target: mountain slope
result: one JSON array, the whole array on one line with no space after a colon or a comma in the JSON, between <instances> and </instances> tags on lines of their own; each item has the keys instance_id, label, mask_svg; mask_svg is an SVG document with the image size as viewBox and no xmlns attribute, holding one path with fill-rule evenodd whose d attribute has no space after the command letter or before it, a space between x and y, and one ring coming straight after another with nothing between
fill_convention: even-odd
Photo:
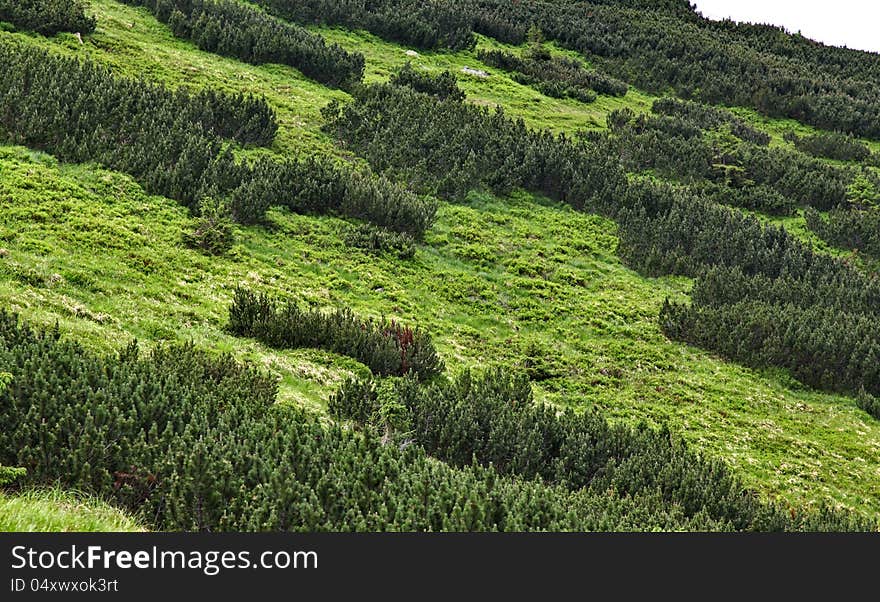
<instances>
[{"instance_id":1,"label":"mountain slope","mask_svg":"<svg viewBox=\"0 0 880 602\"><path fill-rule=\"evenodd\" d=\"M474 191L462 203L441 202L438 217L411 261L350 248L342 242L351 224L337 217L304 216L272 208L265 226L235 226L237 244L223 257L207 257L181 244L194 219L176 201L146 194L130 177L91 165L60 165L49 156L11 145L0 148L0 304L45 327L58 321L66 333L97 351L114 351L134 337L143 343L192 340L199 346L249 359L281 378L279 399L322 413L331 394L348 375L368 372L354 360L314 350L281 351L224 332L233 289L242 284L273 293L291 294L319 306L346 305L365 316L390 316L428 330L453 374L463 368L504 365L531 371L537 399L563 407L600 409L615 420L667 425L705 455L722 460L765 498L800 507L830 503L876 518L880 509L880 423L858 408L852 398L809 390L779 369L751 370L665 338L656 319L665 299L686 300L692 281L681 277L647 278L624 266L617 256L618 229L614 222L518 190L506 198ZM351 101L350 94L314 83L286 65L255 66L206 52L178 39L148 12L108 0L92 0L89 9L97 18L97 30L81 44L71 33L47 39L34 34L2 33L63 54L96 60L123 76L140 77L174 87L183 85L262 95L278 113L279 133L270 148L235 149L239 157L325 155L360 166L365 164L323 132L321 109L331 100ZM570 134L579 128L604 129L607 115L620 107L647 113L654 98L631 88L624 98L602 96L593 104L550 98L479 62L472 50L407 53L408 49L362 32L312 27L329 41L366 55L366 83L382 81L409 61L433 72L451 68L471 103L502 107L531 126ZM773 134L776 147L789 124L740 111L752 124ZM520 50L480 36L477 49ZM462 67L485 69L487 79L462 74ZM786 223L804 227L801 216L786 218ZM554 55L575 56L553 46Z\"/></svg>"}]
</instances>

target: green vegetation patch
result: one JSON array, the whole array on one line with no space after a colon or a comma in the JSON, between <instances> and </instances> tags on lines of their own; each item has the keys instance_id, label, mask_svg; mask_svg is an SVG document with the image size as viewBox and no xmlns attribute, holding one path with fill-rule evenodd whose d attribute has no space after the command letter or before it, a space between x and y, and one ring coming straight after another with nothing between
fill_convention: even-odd
<instances>
[{"instance_id":1,"label":"green vegetation patch","mask_svg":"<svg viewBox=\"0 0 880 602\"><path fill-rule=\"evenodd\" d=\"M146 530L136 520L107 504L87 495L62 491L58 488L31 490L22 493L12 494L0 492L0 531L9 532L134 532Z\"/></svg>"}]
</instances>

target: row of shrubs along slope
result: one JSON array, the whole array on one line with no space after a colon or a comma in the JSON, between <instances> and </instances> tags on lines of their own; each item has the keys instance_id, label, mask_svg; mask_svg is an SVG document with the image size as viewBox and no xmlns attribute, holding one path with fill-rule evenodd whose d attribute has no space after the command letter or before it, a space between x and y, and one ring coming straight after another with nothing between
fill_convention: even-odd
<instances>
[{"instance_id":1,"label":"row of shrubs along slope","mask_svg":"<svg viewBox=\"0 0 880 602\"><path fill-rule=\"evenodd\" d=\"M566 58L556 57L536 51L519 56L512 53L495 50L482 50L477 53L478 59L484 63L511 73L513 79L519 83L533 87L545 95L557 98L571 98L587 103L595 101L598 93L621 97L626 95L628 88L627 84L592 69L587 69L581 62Z\"/></svg>"},{"instance_id":2,"label":"row of shrubs along slope","mask_svg":"<svg viewBox=\"0 0 880 602\"><path fill-rule=\"evenodd\" d=\"M0 0L0 22L7 22L21 29L34 31L46 35L52 35L62 32L78 33L85 35L92 33L96 26L96 19L86 11L86 3L81 0Z\"/></svg>"},{"instance_id":3,"label":"row of shrubs along slope","mask_svg":"<svg viewBox=\"0 0 880 602\"><path fill-rule=\"evenodd\" d=\"M0 40L0 60L5 65L0 75L0 138L52 153L65 162L94 161L133 176L147 191L176 199L194 210L203 197L227 197L236 218L243 223L260 222L270 206L283 206L298 212L333 213L362 220L419 238L431 224L437 203L367 171L339 164L328 158L280 160L266 156L250 164L234 158L228 139L243 144L270 145L278 126L274 113L263 98L207 92L172 91L158 85L122 78L94 63L57 55L14 40Z\"/></svg>"},{"instance_id":4,"label":"row of shrubs along slope","mask_svg":"<svg viewBox=\"0 0 880 602\"><path fill-rule=\"evenodd\" d=\"M322 36L310 32L304 28L271 16L253 6L234 0L121 0L127 4L146 7L162 22L168 25L176 36L193 41L202 50L236 58L252 64L277 63L292 66L314 80L333 86L347 88L359 83L363 76L365 61L363 54L349 52L336 44L327 44Z\"/></svg>"},{"instance_id":5,"label":"row of shrubs along slope","mask_svg":"<svg viewBox=\"0 0 880 602\"><path fill-rule=\"evenodd\" d=\"M476 464L457 467L432 459L420 445L399 446L377 436L328 425L292 406L275 404L276 381L228 357L205 354L188 345L160 347L144 356L132 345L113 356L99 357L64 339L58 331L36 331L7 312L0 312L0 363L12 372L10 384L0 395L0 464L27 468L26 486L53 483L97 494L142 518L152 528L166 530L285 530L312 531L453 530L728 530L736 528L735 513L715 512L713 504L740 499L747 505L752 493L741 490L722 469L706 467L704 475L714 483L703 496L709 500L718 492L730 497L688 505L678 503L660 488L647 484L632 494L557 486ZM684 475L676 466L702 461L662 434L655 435L656 447L625 443L651 437L611 428L608 439L574 441L584 454L610 447L619 450L632 468L659 462L670 480ZM839 511L800 515L760 510L746 528L869 529L874 526ZM648 450L662 450L657 456L638 458Z\"/></svg>"},{"instance_id":6,"label":"row of shrubs along slope","mask_svg":"<svg viewBox=\"0 0 880 602\"><path fill-rule=\"evenodd\" d=\"M501 476L494 469L477 466L455 468L429 458L417 445L402 449L321 421L294 407L275 404L275 380L226 357L214 357L189 347L161 347L142 357L133 346L114 356L99 357L62 338L57 331L37 332L4 311L0 316L0 361L12 371L11 385L0 394L0 464L27 468L26 486L53 483L99 495L143 519L150 528L165 530L221 530L372 531L573 530L730 529L730 525L701 514L692 517L657 494L630 496L569 490L519 478Z\"/></svg>"},{"instance_id":7,"label":"row of shrubs along slope","mask_svg":"<svg viewBox=\"0 0 880 602\"><path fill-rule=\"evenodd\" d=\"M383 376L413 374L421 378L429 378L442 372L443 365L427 333L392 320L364 320L347 308L327 312L316 308L304 308L293 298L282 301L242 288L237 288L229 312L229 331L236 335L255 338L270 346L278 348L319 348L354 358L369 367L374 374Z\"/></svg>"}]
</instances>

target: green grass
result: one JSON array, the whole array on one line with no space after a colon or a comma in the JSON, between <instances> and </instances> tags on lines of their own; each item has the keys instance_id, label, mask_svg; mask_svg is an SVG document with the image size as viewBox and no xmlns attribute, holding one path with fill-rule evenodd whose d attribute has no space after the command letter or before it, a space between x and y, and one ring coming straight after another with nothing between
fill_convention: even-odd
<instances>
[{"instance_id":1,"label":"green grass","mask_svg":"<svg viewBox=\"0 0 880 602\"><path fill-rule=\"evenodd\" d=\"M66 334L98 351L111 351L135 337L145 344L184 340L253 361L279 377L282 402L298 403L320 413L342 378L367 370L355 361L314 350L277 351L223 332L234 287L244 284L273 293L291 293L323 306L350 304L359 314L392 316L428 329L451 370L496 365L522 365L534 357L548 377L535 385L539 400L580 409L597 407L616 420L667 425L709 456L722 458L765 497L797 505L835 504L880 517L880 423L856 408L852 399L805 390L782 371L752 371L664 338L655 320L664 298L684 298L691 284L683 278L645 279L620 264L615 224L521 192L504 199L474 192L464 204L441 204L438 220L411 262L346 248L341 241L342 220L271 211L269 227L237 228L237 243L228 255L213 259L185 248L180 241L194 221L174 201L145 194L129 177L88 165L60 165L48 155L8 146L0 148L0 304L45 327L58 322ZM108 0L92 0L99 31L82 46L70 35L50 39L14 34L35 43L105 62L119 72L173 85L209 86L264 94L278 112L282 127L272 152L284 155L317 152L343 154L320 129L320 108L332 98L347 98L281 66L253 66L205 53L174 37L149 14ZM461 78L472 103L497 104L535 126L563 130L603 126L606 113L622 105L647 111L653 98L633 90L623 99L602 98L590 105L547 98L478 63L472 53L406 55L406 49L358 32L320 29L330 40L367 54L367 81L380 80L408 60L432 70L478 67L491 73L490 79ZM481 37L480 47L499 45Z\"/></svg>"},{"instance_id":2,"label":"green grass","mask_svg":"<svg viewBox=\"0 0 880 602\"><path fill-rule=\"evenodd\" d=\"M30 490L20 494L0 493L0 531L5 532L133 532L145 530L140 524L120 511L100 501L86 495L61 491L57 489Z\"/></svg>"}]
</instances>

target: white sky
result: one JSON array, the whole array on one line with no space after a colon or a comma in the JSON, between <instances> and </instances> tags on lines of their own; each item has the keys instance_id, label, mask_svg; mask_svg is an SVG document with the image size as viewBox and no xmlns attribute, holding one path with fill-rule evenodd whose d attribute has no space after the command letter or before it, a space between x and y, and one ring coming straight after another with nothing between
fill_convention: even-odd
<instances>
[{"instance_id":1,"label":"white sky","mask_svg":"<svg viewBox=\"0 0 880 602\"><path fill-rule=\"evenodd\" d=\"M736 21L771 24L784 27L792 33L800 32L807 37L831 45L880 52L880 1L876 0L690 0L704 16L711 19L731 18Z\"/></svg>"}]
</instances>

